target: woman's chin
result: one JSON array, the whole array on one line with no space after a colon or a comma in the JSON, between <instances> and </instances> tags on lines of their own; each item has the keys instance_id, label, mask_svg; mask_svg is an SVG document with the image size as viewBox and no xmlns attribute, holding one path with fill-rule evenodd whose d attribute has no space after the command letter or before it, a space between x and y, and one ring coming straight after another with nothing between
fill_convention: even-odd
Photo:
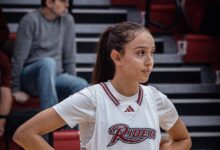
<instances>
[{"instance_id":1,"label":"woman's chin","mask_svg":"<svg viewBox=\"0 0 220 150\"><path fill-rule=\"evenodd\" d=\"M141 84L145 84L144 83L148 82L149 78L150 77L146 77L142 79L138 82Z\"/></svg>"}]
</instances>

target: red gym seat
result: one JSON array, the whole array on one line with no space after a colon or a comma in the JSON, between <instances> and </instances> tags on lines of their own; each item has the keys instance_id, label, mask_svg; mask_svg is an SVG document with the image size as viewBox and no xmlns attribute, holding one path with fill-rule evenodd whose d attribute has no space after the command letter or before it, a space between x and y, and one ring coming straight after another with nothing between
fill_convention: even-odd
<instances>
[{"instance_id":1,"label":"red gym seat","mask_svg":"<svg viewBox=\"0 0 220 150\"><path fill-rule=\"evenodd\" d=\"M206 35L186 35L184 39L187 43L186 48L186 54L184 57L184 62L191 63L208 63L215 64L220 62L220 43L218 38L211 37Z\"/></svg>"},{"instance_id":2,"label":"red gym seat","mask_svg":"<svg viewBox=\"0 0 220 150\"><path fill-rule=\"evenodd\" d=\"M55 131L54 134L54 146L55 150L80 150L80 142L79 131L77 130L65 130L63 131Z\"/></svg>"}]
</instances>

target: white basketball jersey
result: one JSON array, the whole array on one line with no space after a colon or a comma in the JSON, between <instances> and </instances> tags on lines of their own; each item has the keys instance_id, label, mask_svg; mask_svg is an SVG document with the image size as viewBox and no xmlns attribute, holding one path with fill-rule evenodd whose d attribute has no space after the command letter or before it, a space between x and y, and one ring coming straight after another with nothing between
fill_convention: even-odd
<instances>
[{"instance_id":1,"label":"white basketball jersey","mask_svg":"<svg viewBox=\"0 0 220 150\"><path fill-rule=\"evenodd\" d=\"M89 142L86 146L86 149L91 150L159 150L159 145L161 136L160 132L159 121L155 102L150 95L143 92L143 88L147 88L140 85L137 101L131 105L125 106L128 108L124 110L120 108L125 107L115 97L109 89L106 83L100 83L100 86L96 86L96 92L98 93L95 98L97 102L96 109L96 117L93 135Z\"/></svg>"}]
</instances>

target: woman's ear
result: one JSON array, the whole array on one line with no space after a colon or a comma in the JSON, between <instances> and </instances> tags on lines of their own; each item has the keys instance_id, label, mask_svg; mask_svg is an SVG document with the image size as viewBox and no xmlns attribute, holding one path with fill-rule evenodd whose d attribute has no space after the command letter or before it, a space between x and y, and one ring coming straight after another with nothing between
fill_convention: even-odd
<instances>
[{"instance_id":1,"label":"woman's ear","mask_svg":"<svg viewBox=\"0 0 220 150\"><path fill-rule=\"evenodd\" d=\"M115 50L112 50L111 54L111 58L116 65L121 65L121 56L119 52Z\"/></svg>"}]
</instances>

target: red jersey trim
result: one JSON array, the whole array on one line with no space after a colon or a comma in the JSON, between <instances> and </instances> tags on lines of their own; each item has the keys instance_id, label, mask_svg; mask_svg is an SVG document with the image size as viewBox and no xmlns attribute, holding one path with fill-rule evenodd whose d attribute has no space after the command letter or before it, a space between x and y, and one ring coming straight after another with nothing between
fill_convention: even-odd
<instances>
[{"instance_id":1,"label":"red jersey trim","mask_svg":"<svg viewBox=\"0 0 220 150\"><path fill-rule=\"evenodd\" d=\"M107 86L104 82L101 82L100 84L106 93L112 101L116 106L120 105L119 101L116 99ZM140 105L141 105L143 98L143 90L141 86L139 86L139 89L138 98L136 102ZM127 109L126 111L134 111L132 107L128 107L129 109L130 110Z\"/></svg>"}]
</instances>

